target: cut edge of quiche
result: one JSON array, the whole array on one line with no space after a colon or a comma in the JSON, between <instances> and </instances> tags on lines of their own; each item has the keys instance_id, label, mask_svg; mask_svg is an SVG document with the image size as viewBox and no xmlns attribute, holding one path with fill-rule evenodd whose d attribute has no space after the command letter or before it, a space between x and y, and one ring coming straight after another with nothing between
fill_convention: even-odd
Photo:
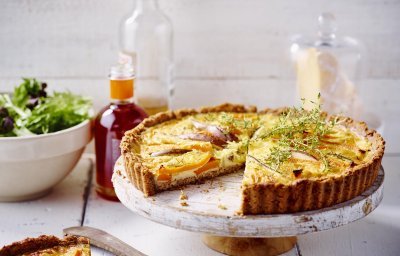
<instances>
[{"instance_id":1,"label":"cut edge of quiche","mask_svg":"<svg viewBox=\"0 0 400 256\"><path fill-rule=\"evenodd\" d=\"M242 205L237 214L260 214L296 212L319 209L346 201L357 196L371 186L378 174L385 147L385 141L376 131L368 129L365 123L353 121L349 118L342 118L342 123L345 127L350 128L357 134L365 138L371 143L373 151L372 158L365 162L348 168L340 174L327 177L294 180L288 184L272 182L262 182L251 184L243 182L242 187ZM143 192L145 196L150 196L162 191L176 188L183 185L194 184L203 180L233 172L242 169L245 164L239 164L225 168L215 168L194 177L179 179L174 182L165 182L162 186L155 181L155 174L145 165L140 153L142 142L142 133L151 127L175 119L179 120L187 116L203 113L223 112L269 114L279 115L288 108L274 109L267 109L257 113L256 107L248 107L226 103L218 106L202 108L198 110L192 109L186 109L161 113L147 118L139 125L125 134L121 144L121 150L127 175L134 186ZM253 171L245 168L245 173ZM246 157L246 163L250 158Z\"/></svg>"},{"instance_id":2,"label":"cut edge of quiche","mask_svg":"<svg viewBox=\"0 0 400 256\"><path fill-rule=\"evenodd\" d=\"M50 255L59 256L57 255L89 256L91 255L90 250L90 243L88 238L71 236L68 236L63 239L60 239L54 236L48 235L42 235L36 238L27 238L21 241L15 242L0 249L0 256L18 256L22 255L31 256Z\"/></svg>"},{"instance_id":3,"label":"cut edge of quiche","mask_svg":"<svg viewBox=\"0 0 400 256\"><path fill-rule=\"evenodd\" d=\"M124 164L128 177L135 187L142 191L145 196L150 196L159 192L179 187L183 185L191 184L212 178L218 176L234 172L243 169L244 164L238 164L220 168L210 168L209 170L202 172L198 175L176 180L173 182L165 182L162 184L157 183L155 179L155 174L147 167L146 167L140 154L141 140L142 142L141 134L148 128L171 120L178 119L178 120L190 115L198 114L224 112L235 113L257 113L257 108L252 106L246 107L242 105L236 105L227 103L213 107L205 107L198 110L194 109L185 109L174 111L163 112L149 117L136 127L130 131L126 132L121 143L121 152L124 160Z\"/></svg>"}]
</instances>

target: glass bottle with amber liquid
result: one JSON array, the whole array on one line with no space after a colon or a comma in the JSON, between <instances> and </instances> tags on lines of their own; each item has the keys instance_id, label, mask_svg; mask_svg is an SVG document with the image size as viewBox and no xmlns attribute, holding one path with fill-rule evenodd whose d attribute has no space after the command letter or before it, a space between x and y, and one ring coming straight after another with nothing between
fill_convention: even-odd
<instances>
[{"instance_id":1,"label":"glass bottle with amber liquid","mask_svg":"<svg viewBox=\"0 0 400 256\"><path fill-rule=\"evenodd\" d=\"M110 97L111 101L109 105L102 109L95 120L95 139L96 161L96 178L97 182L96 191L102 197L109 200L119 201L114 191L111 179L115 163L120 155L120 143L124 133L138 125L147 115L145 111L133 102L134 90L134 74L132 65L124 63L111 68L110 77Z\"/></svg>"}]
</instances>

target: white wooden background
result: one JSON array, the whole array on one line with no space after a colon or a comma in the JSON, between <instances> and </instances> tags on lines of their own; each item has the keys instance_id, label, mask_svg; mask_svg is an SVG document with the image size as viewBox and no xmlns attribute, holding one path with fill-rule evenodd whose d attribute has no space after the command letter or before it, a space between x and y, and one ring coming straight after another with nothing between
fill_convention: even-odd
<instances>
[{"instance_id":1,"label":"white wooden background","mask_svg":"<svg viewBox=\"0 0 400 256\"><path fill-rule=\"evenodd\" d=\"M379 113L385 122L385 137L388 141L387 152L400 152L400 117L400 98L400 0L381 1L377 0L353 1L284 0L280 1L250 0L159 0L160 6L171 19L174 29L174 52L176 93L173 99L173 107L188 107L232 101L271 107L295 104L294 72L288 56L289 38L295 33L312 34L316 29L316 17L323 11L334 12L339 24L339 32L359 38L367 49L363 67L363 79L358 82L358 89L369 109ZM121 19L132 11L135 0L36 0L22 0L10 1L2 0L0 4L0 91L9 90L18 83L21 76L38 77L47 81L53 89L65 88L93 97L96 110L107 102L108 88L106 78L109 66L116 62L118 49L118 27Z\"/></svg>"}]
</instances>

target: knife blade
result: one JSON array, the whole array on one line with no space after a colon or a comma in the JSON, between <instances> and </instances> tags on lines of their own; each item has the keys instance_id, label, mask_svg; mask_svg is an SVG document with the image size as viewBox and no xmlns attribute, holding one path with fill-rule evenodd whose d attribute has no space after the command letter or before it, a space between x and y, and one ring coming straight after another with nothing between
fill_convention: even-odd
<instances>
[{"instance_id":1,"label":"knife blade","mask_svg":"<svg viewBox=\"0 0 400 256\"><path fill-rule=\"evenodd\" d=\"M90 227L84 226L73 227L67 228L63 230L64 235L80 236L89 238L91 244L95 246L108 251L118 256L147 256L144 254L125 243L119 239L106 232L102 230Z\"/></svg>"}]
</instances>

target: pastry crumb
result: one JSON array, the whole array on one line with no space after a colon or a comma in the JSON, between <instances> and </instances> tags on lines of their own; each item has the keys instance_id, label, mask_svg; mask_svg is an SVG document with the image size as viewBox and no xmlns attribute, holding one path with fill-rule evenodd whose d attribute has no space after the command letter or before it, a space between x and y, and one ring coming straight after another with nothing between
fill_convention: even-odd
<instances>
[{"instance_id":1,"label":"pastry crumb","mask_svg":"<svg viewBox=\"0 0 400 256\"><path fill-rule=\"evenodd\" d=\"M225 205L221 204L219 204L218 207L219 208L223 210L227 210L227 207Z\"/></svg>"},{"instance_id":2,"label":"pastry crumb","mask_svg":"<svg viewBox=\"0 0 400 256\"><path fill-rule=\"evenodd\" d=\"M188 198L188 197L182 189L180 195L180 200L187 200Z\"/></svg>"},{"instance_id":3,"label":"pastry crumb","mask_svg":"<svg viewBox=\"0 0 400 256\"><path fill-rule=\"evenodd\" d=\"M200 191L203 193L209 193L209 190L207 189L205 189Z\"/></svg>"},{"instance_id":4,"label":"pastry crumb","mask_svg":"<svg viewBox=\"0 0 400 256\"><path fill-rule=\"evenodd\" d=\"M218 182L219 190L220 191L225 191L226 189L224 185L221 181Z\"/></svg>"},{"instance_id":5,"label":"pastry crumb","mask_svg":"<svg viewBox=\"0 0 400 256\"><path fill-rule=\"evenodd\" d=\"M182 189L181 190L180 197L178 198L182 201L180 202L181 206L185 206L183 207L189 206L189 205L186 200L188 199L188 197Z\"/></svg>"},{"instance_id":6,"label":"pastry crumb","mask_svg":"<svg viewBox=\"0 0 400 256\"><path fill-rule=\"evenodd\" d=\"M183 206L186 207L190 205L185 201L181 201L180 203L182 207Z\"/></svg>"}]
</instances>

